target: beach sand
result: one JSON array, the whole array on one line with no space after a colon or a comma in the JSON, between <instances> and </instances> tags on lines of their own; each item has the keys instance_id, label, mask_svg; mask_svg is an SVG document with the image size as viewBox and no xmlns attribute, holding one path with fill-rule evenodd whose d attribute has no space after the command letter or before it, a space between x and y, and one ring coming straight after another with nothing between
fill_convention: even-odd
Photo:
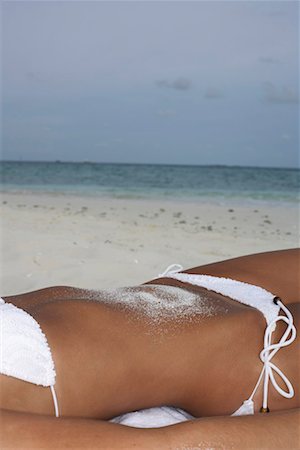
<instances>
[{"instance_id":1,"label":"beach sand","mask_svg":"<svg viewBox=\"0 0 300 450\"><path fill-rule=\"evenodd\" d=\"M244 204L233 202L183 201L120 199L111 199L100 197L84 197L58 194L2 193L0 202L1 240L0 295L5 296L20 293L53 285L67 285L95 289L135 285L154 278L172 263L179 263L186 268L248 254L299 246L299 215L298 206L269 205L265 203Z\"/></svg>"}]
</instances>

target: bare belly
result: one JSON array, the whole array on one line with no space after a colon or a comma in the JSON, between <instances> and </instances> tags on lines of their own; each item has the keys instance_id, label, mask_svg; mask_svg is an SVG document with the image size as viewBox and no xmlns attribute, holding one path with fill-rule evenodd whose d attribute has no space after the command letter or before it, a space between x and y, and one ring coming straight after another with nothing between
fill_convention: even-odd
<instances>
[{"instance_id":1,"label":"bare belly","mask_svg":"<svg viewBox=\"0 0 300 450\"><path fill-rule=\"evenodd\" d=\"M172 305L168 305L168 313L162 314L163 307L155 306L161 312L157 316L150 307L150 313L144 307L132 308L128 304L122 307L117 303L113 304L80 298L71 300L55 300L33 306L29 312L37 320L48 339L56 369L56 389L61 415L102 418L107 419L127 411L167 404L182 407L197 416L230 414L249 396L257 380L261 367L258 355L263 345L264 319L259 312L222 296L199 289L188 290L202 302L202 309L187 314L181 309L177 315L172 313ZM2 408L46 414L53 414L53 405L49 389L4 376L0 376ZM276 399L270 398L275 408L280 406ZM137 288L149 293L149 286Z\"/></svg>"}]
</instances>

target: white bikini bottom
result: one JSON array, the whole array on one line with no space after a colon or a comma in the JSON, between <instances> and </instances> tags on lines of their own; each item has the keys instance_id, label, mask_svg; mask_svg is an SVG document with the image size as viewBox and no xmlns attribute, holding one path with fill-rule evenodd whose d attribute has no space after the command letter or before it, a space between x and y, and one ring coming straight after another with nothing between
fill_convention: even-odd
<instances>
[{"instance_id":1,"label":"white bikini bottom","mask_svg":"<svg viewBox=\"0 0 300 450\"><path fill-rule=\"evenodd\" d=\"M292 315L279 298L260 287L226 278L182 273L178 273L183 267L176 265L171 265L160 277L172 278L182 282L203 287L231 298L242 303L256 308L264 314L267 322L264 339L264 347L259 355L263 365L258 381L251 395L233 415L254 414L253 396L264 378L263 393L263 399L261 412L268 412L268 389L270 381L279 394L287 398L293 397L294 391L290 382L280 369L270 361L279 349L292 343L297 335ZM53 360L47 340L37 321L25 311L9 303L0 298L0 373L5 375L14 377L35 384L50 388L52 394L55 414L59 418L59 407L54 387L56 374ZM275 344L271 344L271 337L278 321L286 322L287 326L279 342ZM169 408L167 424L176 423L180 410ZM273 372L277 373L285 383L287 391L282 390L276 381ZM187 413L183 413L183 421L190 417ZM281 308L285 315L278 315ZM158 409L151 408L148 412L148 418L151 411ZM172 417L177 416L176 420L172 423ZM160 409L166 414L166 410ZM163 426L159 420L159 426Z\"/></svg>"},{"instance_id":2,"label":"white bikini bottom","mask_svg":"<svg viewBox=\"0 0 300 450\"><path fill-rule=\"evenodd\" d=\"M54 410L56 417L59 417L58 403L54 387L56 373L51 351L46 338L38 323L30 314L10 303L7 303L0 297L0 373L9 376L38 385L50 388L54 405Z\"/></svg>"}]
</instances>

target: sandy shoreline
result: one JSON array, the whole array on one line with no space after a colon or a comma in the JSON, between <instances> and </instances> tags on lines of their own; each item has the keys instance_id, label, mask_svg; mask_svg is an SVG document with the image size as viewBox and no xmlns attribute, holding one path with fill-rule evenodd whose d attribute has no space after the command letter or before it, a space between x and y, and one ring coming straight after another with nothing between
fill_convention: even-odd
<instances>
[{"instance_id":1,"label":"sandy shoreline","mask_svg":"<svg viewBox=\"0 0 300 450\"><path fill-rule=\"evenodd\" d=\"M90 288L107 288L139 284L154 277L172 263L181 263L185 268L247 254L299 246L299 206L269 205L262 203L245 204L233 203L222 204L204 201L128 200L53 194L2 193L0 204L1 226L1 261L0 276L1 296L9 295L53 285L68 285Z\"/></svg>"}]
</instances>

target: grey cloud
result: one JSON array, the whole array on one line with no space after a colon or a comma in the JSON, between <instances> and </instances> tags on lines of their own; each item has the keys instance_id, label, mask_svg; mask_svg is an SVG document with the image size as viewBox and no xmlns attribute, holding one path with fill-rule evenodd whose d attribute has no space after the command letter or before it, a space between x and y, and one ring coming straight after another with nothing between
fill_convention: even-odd
<instances>
[{"instance_id":1,"label":"grey cloud","mask_svg":"<svg viewBox=\"0 0 300 450\"><path fill-rule=\"evenodd\" d=\"M273 17L279 17L286 16L286 11L280 10L272 10L274 11L269 11L268 16Z\"/></svg>"},{"instance_id":2,"label":"grey cloud","mask_svg":"<svg viewBox=\"0 0 300 450\"><path fill-rule=\"evenodd\" d=\"M169 117L174 116L176 115L176 111L173 109L166 109L162 110L159 110L157 113L158 116L165 117Z\"/></svg>"},{"instance_id":3,"label":"grey cloud","mask_svg":"<svg viewBox=\"0 0 300 450\"><path fill-rule=\"evenodd\" d=\"M26 72L26 74L25 75L28 80L40 80L40 78L41 77L37 76L37 73L30 71L31 72Z\"/></svg>"},{"instance_id":4,"label":"grey cloud","mask_svg":"<svg viewBox=\"0 0 300 450\"><path fill-rule=\"evenodd\" d=\"M102 141L97 143L94 145L97 149L97 147L102 148L107 148L111 145L106 141Z\"/></svg>"},{"instance_id":5,"label":"grey cloud","mask_svg":"<svg viewBox=\"0 0 300 450\"><path fill-rule=\"evenodd\" d=\"M205 93L204 97L208 99L215 99L223 97L223 94L221 90L215 87L208 87L205 92Z\"/></svg>"},{"instance_id":6,"label":"grey cloud","mask_svg":"<svg viewBox=\"0 0 300 450\"><path fill-rule=\"evenodd\" d=\"M162 79L155 82L158 87L175 89L176 90L180 90L184 91L188 90L192 87L192 83L189 79L182 77L180 77L176 79L171 81L166 79Z\"/></svg>"},{"instance_id":7,"label":"grey cloud","mask_svg":"<svg viewBox=\"0 0 300 450\"><path fill-rule=\"evenodd\" d=\"M63 88L67 85L69 84L69 80L65 79L62 77L58 78L56 77L52 77L48 74L37 71L27 71L24 75L26 83L27 82L33 86L37 86L51 88L55 89L60 87Z\"/></svg>"},{"instance_id":8,"label":"grey cloud","mask_svg":"<svg viewBox=\"0 0 300 450\"><path fill-rule=\"evenodd\" d=\"M164 79L160 80L158 80L154 83L159 87L170 87L169 82L167 80L163 80Z\"/></svg>"},{"instance_id":9,"label":"grey cloud","mask_svg":"<svg viewBox=\"0 0 300 450\"><path fill-rule=\"evenodd\" d=\"M264 82L263 85L264 94L264 98L267 102L274 103L298 103L299 101L299 94L296 89L293 88L289 86L285 86L281 88L277 88L272 82Z\"/></svg>"},{"instance_id":10,"label":"grey cloud","mask_svg":"<svg viewBox=\"0 0 300 450\"><path fill-rule=\"evenodd\" d=\"M290 133L282 133L281 135L281 139L288 141L289 141L293 138L292 137Z\"/></svg>"},{"instance_id":11,"label":"grey cloud","mask_svg":"<svg viewBox=\"0 0 300 450\"><path fill-rule=\"evenodd\" d=\"M279 60L272 57L261 57L259 59L258 57L258 61L261 63L268 64L277 64L281 62Z\"/></svg>"},{"instance_id":12,"label":"grey cloud","mask_svg":"<svg viewBox=\"0 0 300 450\"><path fill-rule=\"evenodd\" d=\"M25 79L30 82L35 83L42 84L48 82L48 81L40 72L34 71L27 71L25 74Z\"/></svg>"},{"instance_id":13,"label":"grey cloud","mask_svg":"<svg viewBox=\"0 0 300 450\"><path fill-rule=\"evenodd\" d=\"M191 85L191 81L185 78L178 78L172 83L172 87L175 89L180 90L186 90L190 89Z\"/></svg>"}]
</instances>

